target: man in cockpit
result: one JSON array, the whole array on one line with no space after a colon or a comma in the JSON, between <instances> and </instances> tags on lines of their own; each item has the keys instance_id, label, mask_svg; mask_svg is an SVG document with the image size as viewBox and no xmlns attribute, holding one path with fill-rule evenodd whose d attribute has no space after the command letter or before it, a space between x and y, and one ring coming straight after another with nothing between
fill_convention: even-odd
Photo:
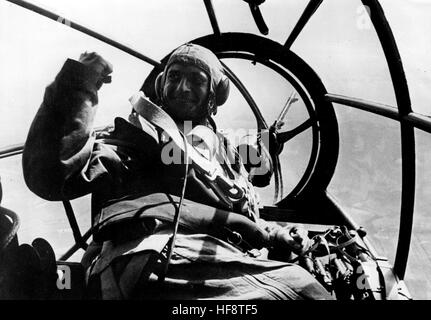
<instances>
[{"instance_id":1,"label":"man in cockpit","mask_svg":"<svg viewBox=\"0 0 431 320\"><path fill-rule=\"evenodd\" d=\"M228 99L229 82L217 57L207 49L191 43L174 50L163 71L156 80L155 88L161 108L149 106L141 117L134 111L128 121L116 117L113 128L97 133L92 128L98 102L97 92L113 70L111 64L95 53L83 53L78 61L68 59L53 83L46 90L43 102L30 128L23 155L23 165L25 181L31 190L43 198L55 201L68 200L92 193L93 242L82 260L87 270L87 298L123 299L330 299L331 295L307 272L298 265L266 259L261 248L278 249L303 254L310 244L304 230L296 228L283 228L260 219L254 187L268 185L272 172L271 152L277 153L276 139L267 132L260 136L256 143L237 149L218 131L211 115ZM173 119L189 147L189 153L175 142L173 129L163 125ZM166 149L190 156L190 160L167 164L163 155L173 154ZM216 169L217 175L208 177L198 163ZM244 160L252 152L258 155L259 163L250 163ZM137 112L141 102L139 98L134 100ZM241 193L231 195L232 185ZM175 228L176 216L179 222L177 234Z\"/></svg>"}]
</instances>

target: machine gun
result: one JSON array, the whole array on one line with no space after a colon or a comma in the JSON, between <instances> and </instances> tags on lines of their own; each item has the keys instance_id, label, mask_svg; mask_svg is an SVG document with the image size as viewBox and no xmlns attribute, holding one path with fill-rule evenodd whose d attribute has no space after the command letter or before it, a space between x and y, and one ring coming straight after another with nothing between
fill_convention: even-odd
<instances>
[{"instance_id":1,"label":"machine gun","mask_svg":"<svg viewBox=\"0 0 431 320\"><path fill-rule=\"evenodd\" d=\"M299 264L309 272L338 300L366 300L409 299L409 295L401 282L397 282L393 274L388 272L388 266L387 259L379 257L375 257L366 247L363 243L359 235L361 232L365 233L364 229L357 230L350 230L344 226L334 226L322 231L309 231L309 235L313 243L309 249L302 255L293 257L290 262Z\"/></svg>"}]
</instances>

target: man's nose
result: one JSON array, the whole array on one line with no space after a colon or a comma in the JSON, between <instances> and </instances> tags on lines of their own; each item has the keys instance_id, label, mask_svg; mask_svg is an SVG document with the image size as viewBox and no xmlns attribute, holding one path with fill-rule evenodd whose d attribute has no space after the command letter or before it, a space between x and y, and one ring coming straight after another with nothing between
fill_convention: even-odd
<instances>
[{"instance_id":1,"label":"man's nose","mask_svg":"<svg viewBox=\"0 0 431 320\"><path fill-rule=\"evenodd\" d=\"M190 81L185 77L182 77L178 85L178 89L183 92L189 92L191 89Z\"/></svg>"}]
</instances>

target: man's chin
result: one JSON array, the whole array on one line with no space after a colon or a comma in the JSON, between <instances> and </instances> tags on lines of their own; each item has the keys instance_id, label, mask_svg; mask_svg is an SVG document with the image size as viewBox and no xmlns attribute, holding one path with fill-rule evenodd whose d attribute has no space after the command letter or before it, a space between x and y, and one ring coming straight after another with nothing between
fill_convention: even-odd
<instances>
[{"instance_id":1,"label":"man's chin","mask_svg":"<svg viewBox=\"0 0 431 320\"><path fill-rule=\"evenodd\" d=\"M183 113L181 114L171 114L171 116L175 121L188 122L199 122L199 119L200 121L202 117L196 115L192 115Z\"/></svg>"},{"instance_id":2,"label":"man's chin","mask_svg":"<svg viewBox=\"0 0 431 320\"><path fill-rule=\"evenodd\" d=\"M197 103L193 101L189 101L179 100L180 101L176 101L172 104L176 106L176 109L185 110L192 110L196 109L196 105Z\"/></svg>"},{"instance_id":3,"label":"man's chin","mask_svg":"<svg viewBox=\"0 0 431 320\"><path fill-rule=\"evenodd\" d=\"M202 119L202 117L205 117L205 114L199 110L195 108L195 105L190 104L186 104L180 105L176 104L175 108L167 108L165 109L168 114L173 118L176 120L189 121L196 121Z\"/></svg>"}]
</instances>

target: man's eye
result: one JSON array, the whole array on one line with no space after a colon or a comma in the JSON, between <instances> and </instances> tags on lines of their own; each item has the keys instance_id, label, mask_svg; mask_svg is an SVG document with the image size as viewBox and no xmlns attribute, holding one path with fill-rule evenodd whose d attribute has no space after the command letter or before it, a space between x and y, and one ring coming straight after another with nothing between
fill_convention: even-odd
<instances>
[{"instance_id":1,"label":"man's eye","mask_svg":"<svg viewBox=\"0 0 431 320\"><path fill-rule=\"evenodd\" d=\"M206 80L201 77L197 76L195 77L194 77L191 79L194 84L200 85L205 84Z\"/></svg>"},{"instance_id":2,"label":"man's eye","mask_svg":"<svg viewBox=\"0 0 431 320\"><path fill-rule=\"evenodd\" d=\"M175 73L170 73L168 74L168 78L170 81L174 81L179 79L179 75Z\"/></svg>"}]
</instances>

